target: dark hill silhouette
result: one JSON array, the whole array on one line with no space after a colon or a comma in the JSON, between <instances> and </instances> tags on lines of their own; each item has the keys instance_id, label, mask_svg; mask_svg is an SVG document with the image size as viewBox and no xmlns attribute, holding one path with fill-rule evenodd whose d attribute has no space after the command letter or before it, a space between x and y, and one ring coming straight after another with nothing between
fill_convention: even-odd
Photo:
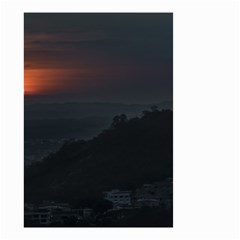
<instances>
[{"instance_id":1,"label":"dark hill silhouette","mask_svg":"<svg viewBox=\"0 0 240 240\"><path fill-rule=\"evenodd\" d=\"M163 110L159 111L154 107L149 111L144 111L141 117L128 119L124 114L114 117L113 121L110 128L103 131L96 137L88 141L80 140L76 141L72 140L67 141L58 152L50 155L41 162L25 168L25 202L43 200L59 200L71 202L75 202L79 200L100 198L103 191L114 188L127 189L134 189L143 184L161 180L167 177L171 177L173 168L173 114L171 110Z\"/></svg>"}]
</instances>

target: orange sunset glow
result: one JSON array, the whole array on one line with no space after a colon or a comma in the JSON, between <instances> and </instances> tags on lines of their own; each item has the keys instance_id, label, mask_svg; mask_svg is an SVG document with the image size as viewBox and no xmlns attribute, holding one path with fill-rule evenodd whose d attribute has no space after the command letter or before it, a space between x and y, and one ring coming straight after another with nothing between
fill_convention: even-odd
<instances>
[{"instance_id":1,"label":"orange sunset glow","mask_svg":"<svg viewBox=\"0 0 240 240\"><path fill-rule=\"evenodd\" d=\"M24 74L24 94L27 95L33 95L44 94L48 92L49 91L54 90L54 82L52 76L54 72L53 70L37 69L25 69Z\"/></svg>"},{"instance_id":2,"label":"orange sunset glow","mask_svg":"<svg viewBox=\"0 0 240 240\"><path fill-rule=\"evenodd\" d=\"M26 14L24 30L24 96L35 96L58 95L60 101L65 101L67 96L75 96L80 101L103 101L158 102L172 97L172 41L171 24L170 16L154 14L133 15L129 14L125 15L71 14L62 15L40 14Z\"/></svg>"},{"instance_id":3,"label":"orange sunset glow","mask_svg":"<svg viewBox=\"0 0 240 240\"><path fill-rule=\"evenodd\" d=\"M81 76L86 78L86 71L74 69L25 69L24 74L24 94L27 95L37 95L55 93L61 92L64 90L70 90L77 86L80 87L84 87L84 82L79 80ZM77 83L74 82L77 77Z\"/></svg>"}]
</instances>

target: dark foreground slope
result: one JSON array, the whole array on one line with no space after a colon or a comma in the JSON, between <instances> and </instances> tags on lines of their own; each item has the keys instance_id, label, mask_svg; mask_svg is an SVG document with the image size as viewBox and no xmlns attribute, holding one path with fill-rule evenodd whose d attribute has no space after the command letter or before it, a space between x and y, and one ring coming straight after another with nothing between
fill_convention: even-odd
<instances>
[{"instance_id":1,"label":"dark foreground slope","mask_svg":"<svg viewBox=\"0 0 240 240\"><path fill-rule=\"evenodd\" d=\"M49 156L42 161L25 169L25 202L48 200L61 200L70 202L74 202L86 199L95 199L101 197L103 191L115 188L124 189L134 189L142 184L160 180L172 176L173 160L173 115L171 110L165 110L159 111L155 109L151 111L144 111L142 118L133 118L128 120L125 115L115 117L110 128L104 131L99 135L91 140L87 141L72 141L66 142L58 152Z\"/></svg>"}]
</instances>

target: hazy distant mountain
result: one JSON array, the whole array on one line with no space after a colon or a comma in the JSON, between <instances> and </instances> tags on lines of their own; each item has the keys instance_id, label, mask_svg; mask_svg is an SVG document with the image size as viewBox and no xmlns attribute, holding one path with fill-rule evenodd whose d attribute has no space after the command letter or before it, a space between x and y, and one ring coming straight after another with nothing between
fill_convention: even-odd
<instances>
[{"instance_id":1,"label":"hazy distant mountain","mask_svg":"<svg viewBox=\"0 0 240 240\"><path fill-rule=\"evenodd\" d=\"M156 105L160 109L172 109L172 102L167 101L162 103L145 105L143 104L132 104L110 103L36 103L30 104L25 102L24 114L25 120L46 119L57 119L62 118L60 119L66 118L70 119L92 117L104 117L111 118L118 114L124 113L130 117L136 116L140 113L142 109L149 109L152 105Z\"/></svg>"},{"instance_id":2,"label":"hazy distant mountain","mask_svg":"<svg viewBox=\"0 0 240 240\"><path fill-rule=\"evenodd\" d=\"M25 140L38 139L53 139L74 138L87 139L92 137L99 133L110 124L111 118L107 117L103 117L87 117L79 119L78 118L72 119L73 118L47 119L43 119L25 120L24 132L24 136Z\"/></svg>"},{"instance_id":3,"label":"hazy distant mountain","mask_svg":"<svg viewBox=\"0 0 240 240\"><path fill-rule=\"evenodd\" d=\"M152 104L146 105L136 104L128 105L130 104L110 103L38 103L25 105L24 114L24 132L25 140L32 139L48 139L71 138L77 138L86 139L92 137L97 134L102 130L109 126L114 116L124 113L129 117L141 116L142 109L150 109L151 105L156 105L160 109L172 109L172 102L164 102L159 104Z\"/></svg>"}]
</instances>

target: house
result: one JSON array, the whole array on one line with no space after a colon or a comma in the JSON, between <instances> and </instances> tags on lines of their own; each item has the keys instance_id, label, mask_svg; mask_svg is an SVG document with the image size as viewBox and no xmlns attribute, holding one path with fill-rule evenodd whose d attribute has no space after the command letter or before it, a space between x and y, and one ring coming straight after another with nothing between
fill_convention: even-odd
<instances>
[{"instance_id":1,"label":"house","mask_svg":"<svg viewBox=\"0 0 240 240\"><path fill-rule=\"evenodd\" d=\"M130 191L123 191L116 189L115 190L107 191L104 192L104 199L108 200L112 202L114 207L121 206L127 206L131 205L131 198L132 192Z\"/></svg>"},{"instance_id":2,"label":"house","mask_svg":"<svg viewBox=\"0 0 240 240\"><path fill-rule=\"evenodd\" d=\"M135 202L135 206L140 207L159 207L160 205L160 201L156 199L146 199L142 198L144 199L139 199Z\"/></svg>"},{"instance_id":3,"label":"house","mask_svg":"<svg viewBox=\"0 0 240 240\"><path fill-rule=\"evenodd\" d=\"M25 220L29 222L36 223L34 224L46 225L50 224L52 221L52 217L51 212L50 212L46 210L39 210L37 211L33 211L25 212L24 215Z\"/></svg>"},{"instance_id":4,"label":"house","mask_svg":"<svg viewBox=\"0 0 240 240\"><path fill-rule=\"evenodd\" d=\"M25 203L24 206L24 210L27 211L33 211L35 208L34 204L29 203Z\"/></svg>"},{"instance_id":5,"label":"house","mask_svg":"<svg viewBox=\"0 0 240 240\"><path fill-rule=\"evenodd\" d=\"M173 183L172 178L166 178L166 179L160 182L155 182L151 184L145 184L141 187L137 189L136 190L134 195L133 202L135 206L147 206L151 207L159 205L158 206L160 207L169 208L172 206L173 192Z\"/></svg>"},{"instance_id":6,"label":"house","mask_svg":"<svg viewBox=\"0 0 240 240\"><path fill-rule=\"evenodd\" d=\"M42 210L45 210L43 209L50 211L59 210L57 209L64 211L70 211L71 209L68 203L58 203L46 201L45 201L39 205L38 208Z\"/></svg>"},{"instance_id":7,"label":"house","mask_svg":"<svg viewBox=\"0 0 240 240\"><path fill-rule=\"evenodd\" d=\"M77 221L79 218L79 212L75 210L66 210L56 209L52 211L52 223L65 224L66 221L72 220Z\"/></svg>"},{"instance_id":8,"label":"house","mask_svg":"<svg viewBox=\"0 0 240 240\"><path fill-rule=\"evenodd\" d=\"M84 208L83 211L83 218L88 219L88 218L92 218L94 215L93 209L89 208Z\"/></svg>"}]
</instances>

